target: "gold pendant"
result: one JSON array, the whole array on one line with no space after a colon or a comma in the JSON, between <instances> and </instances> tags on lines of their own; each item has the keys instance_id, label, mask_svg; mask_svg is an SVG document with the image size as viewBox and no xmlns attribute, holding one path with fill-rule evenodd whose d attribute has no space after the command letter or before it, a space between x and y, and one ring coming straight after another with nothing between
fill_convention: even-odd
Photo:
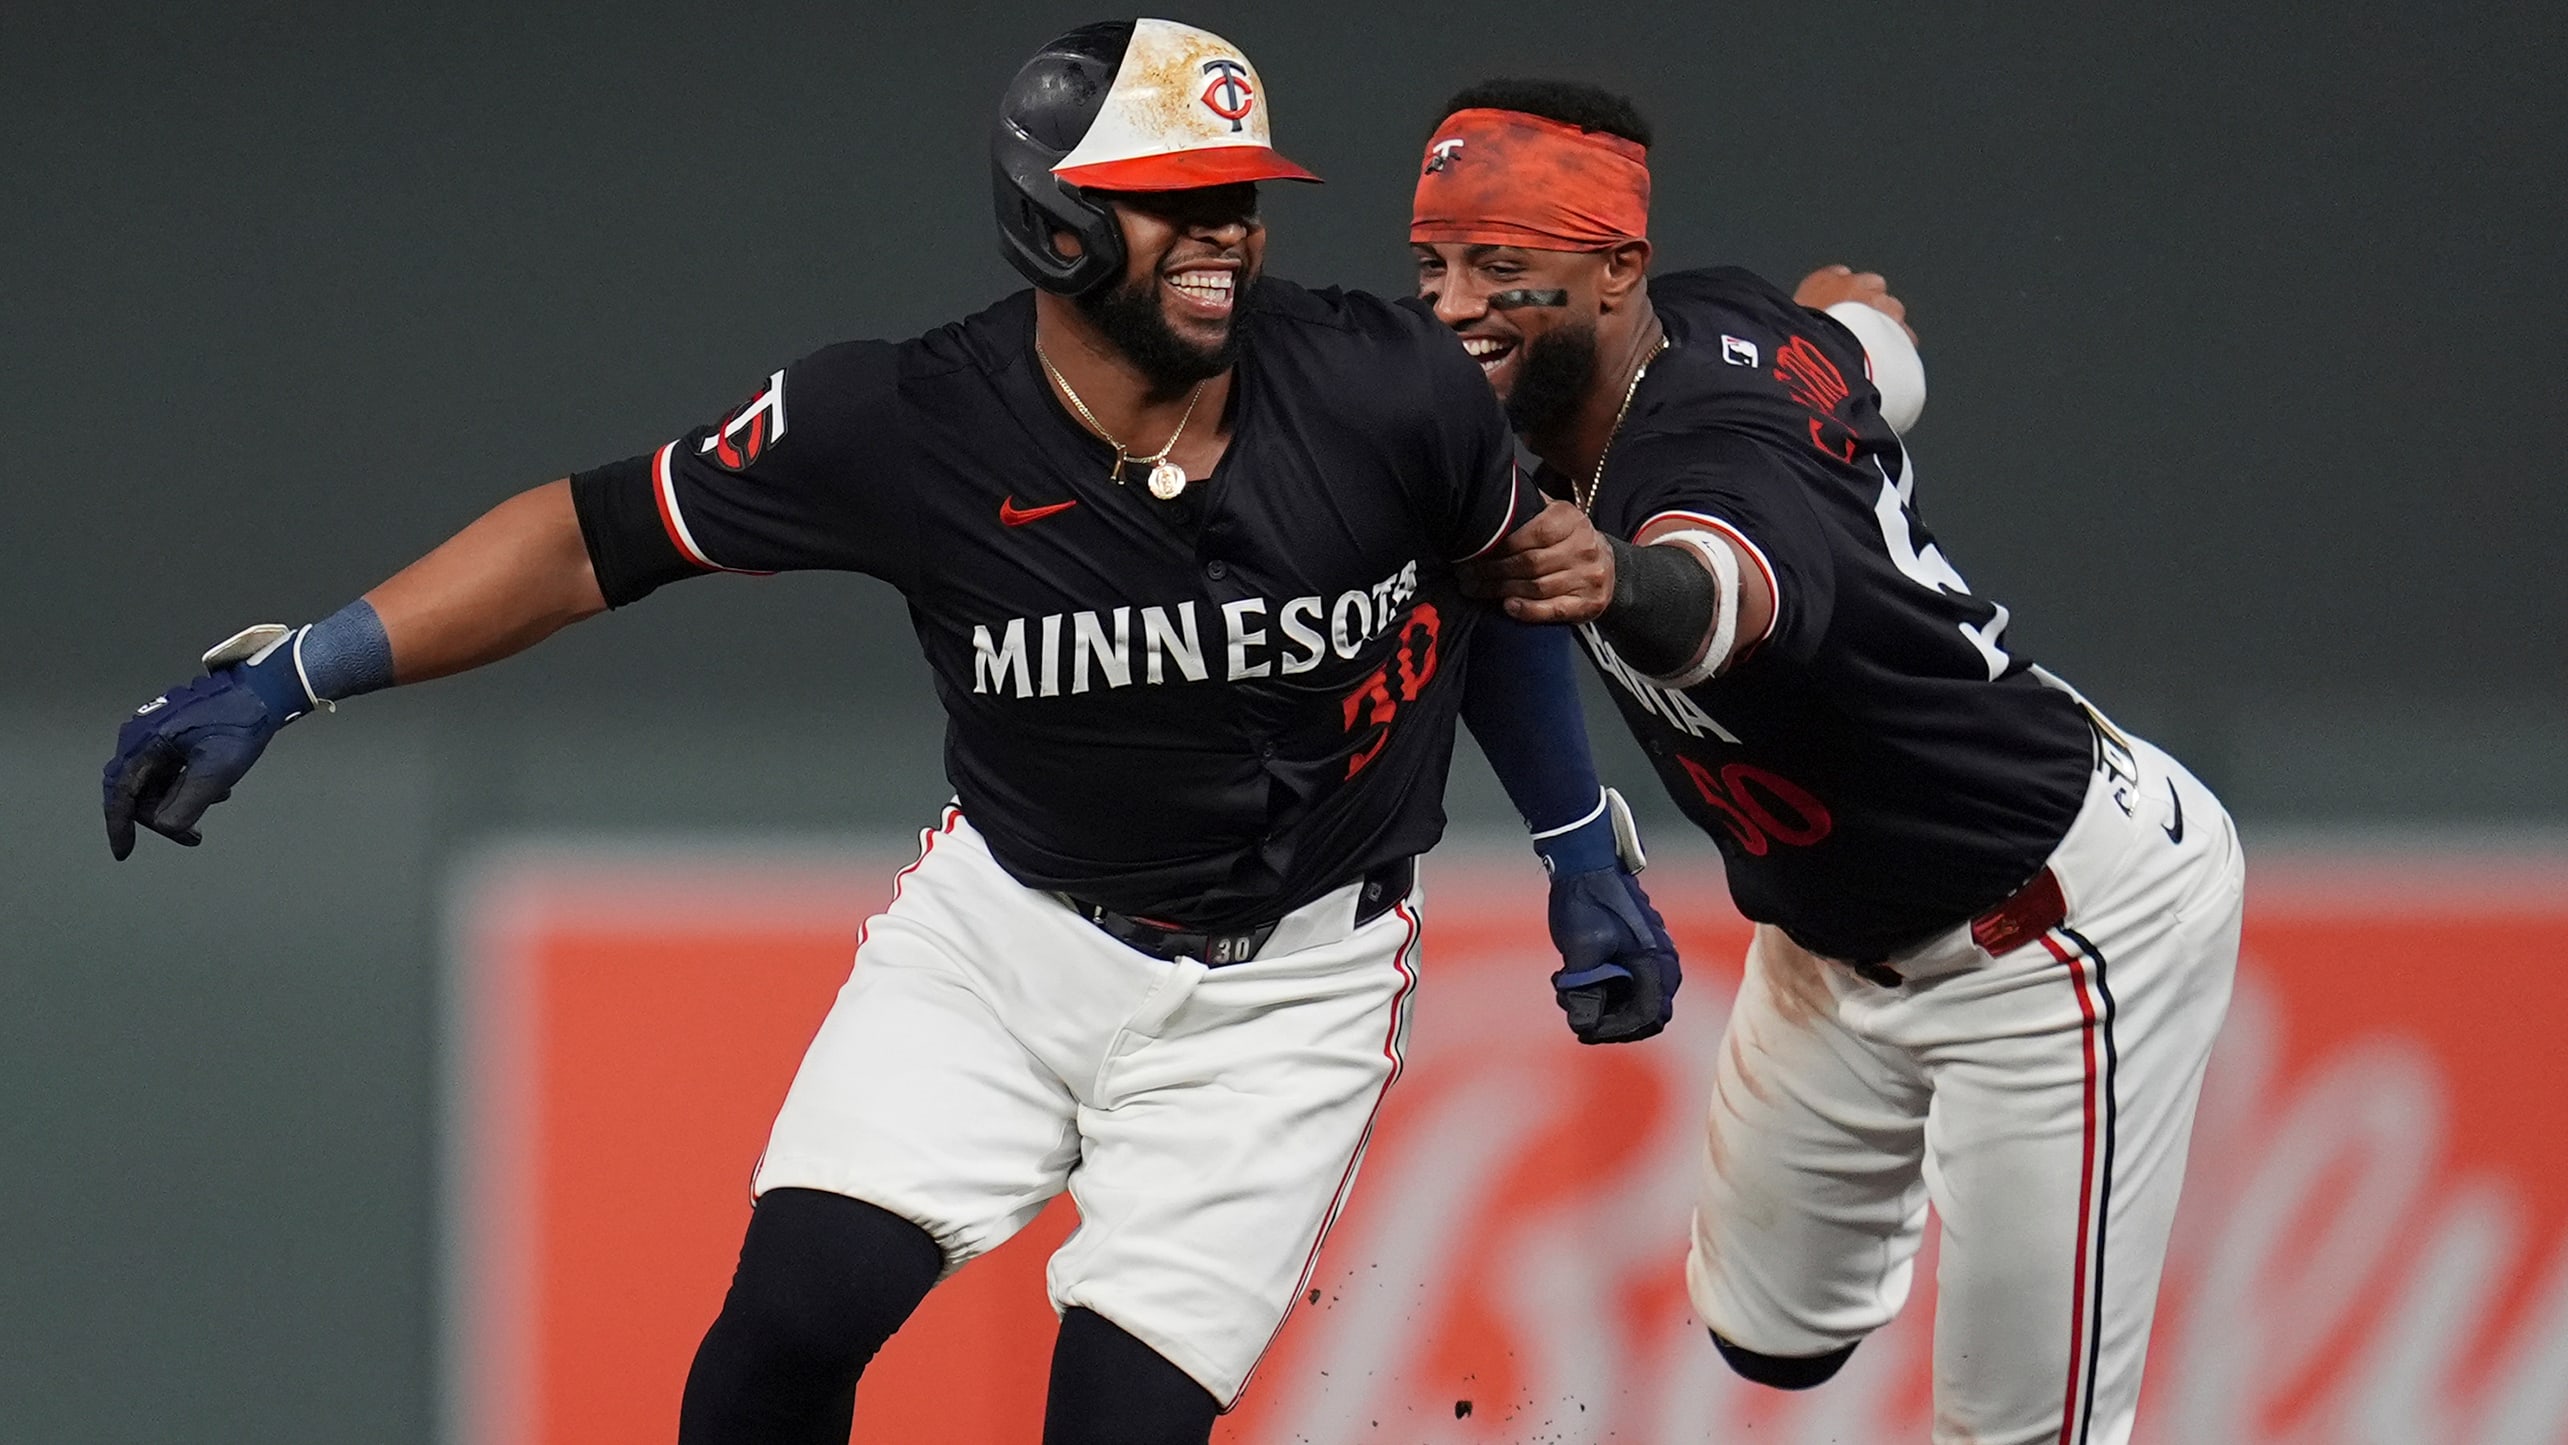
<instances>
[{"instance_id":1,"label":"gold pendant","mask_svg":"<svg viewBox=\"0 0 2568 1445\"><path fill-rule=\"evenodd\" d=\"M1163 460L1153 466L1148 479L1148 489L1155 498L1164 501L1174 500L1182 494L1188 483L1184 470L1172 462Z\"/></svg>"}]
</instances>

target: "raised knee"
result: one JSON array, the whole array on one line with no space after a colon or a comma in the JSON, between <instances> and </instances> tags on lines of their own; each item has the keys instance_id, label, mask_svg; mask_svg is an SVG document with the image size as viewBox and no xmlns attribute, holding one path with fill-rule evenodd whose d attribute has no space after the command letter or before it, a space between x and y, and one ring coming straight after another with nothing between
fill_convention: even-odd
<instances>
[{"instance_id":1,"label":"raised knee","mask_svg":"<svg viewBox=\"0 0 2568 1445\"><path fill-rule=\"evenodd\" d=\"M907 1316L939 1276L943 1255L924 1230L871 1204L814 1190L778 1189L759 1199L719 1322L783 1356L846 1367L860 1367Z\"/></svg>"},{"instance_id":2,"label":"raised knee","mask_svg":"<svg viewBox=\"0 0 2568 1445\"><path fill-rule=\"evenodd\" d=\"M875 1351L898 1327L938 1278L943 1255L926 1231L871 1204L819 1191L780 1188L761 1197L753 1213L730 1290L690 1369L680 1411L680 1445L749 1440L847 1440L856 1384Z\"/></svg>"},{"instance_id":3,"label":"raised knee","mask_svg":"<svg viewBox=\"0 0 2568 1445\"><path fill-rule=\"evenodd\" d=\"M1859 1341L1823 1354L1808 1356L1783 1356L1763 1354L1734 1344L1715 1331L1709 1331L1713 1342L1724 1360L1736 1374L1752 1382L1782 1390L1807 1390L1831 1380L1853 1354Z\"/></svg>"},{"instance_id":4,"label":"raised knee","mask_svg":"<svg viewBox=\"0 0 2568 1445\"><path fill-rule=\"evenodd\" d=\"M773 1266L762 1267L751 1259L738 1271L712 1328L728 1340L773 1361L854 1371L866 1361L881 1342L851 1325L864 1304L831 1285L794 1277Z\"/></svg>"}]
</instances>

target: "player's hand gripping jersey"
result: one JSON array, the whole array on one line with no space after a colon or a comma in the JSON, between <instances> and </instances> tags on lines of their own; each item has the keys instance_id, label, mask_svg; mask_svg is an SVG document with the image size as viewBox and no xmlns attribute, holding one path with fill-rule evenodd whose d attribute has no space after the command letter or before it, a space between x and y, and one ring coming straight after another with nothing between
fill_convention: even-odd
<instances>
[{"instance_id":1,"label":"player's hand gripping jersey","mask_svg":"<svg viewBox=\"0 0 2568 1445\"><path fill-rule=\"evenodd\" d=\"M1474 606L1460 597L1449 564L1490 547L1538 502L1528 485L1520 501L1506 424L1474 366L1435 323L1405 306L1265 278L1249 294L1232 403L1233 440L1215 473L1169 502L1108 479L1113 453L1058 404L1035 358L1029 293L905 343L840 343L785 368L721 423L573 480L582 525L604 596L620 606L669 581L714 570L841 569L877 576L902 590L948 717L947 768L966 812L1015 879L1123 913L1206 929L1280 915L1373 867L1425 851L1435 843Z\"/></svg>"},{"instance_id":2,"label":"player's hand gripping jersey","mask_svg":"<svg viewBox=\"0 0 2568 1445\"><path fill-rule=\"evenodd\" d=\"M2076 815L2087 788L2095 736L2077 701L2044 681L2007 642L2005 608L1973 594L1919 520L1908 454L1882 416L1859 341L1745 270L1722 268L1653 276L1649 295L1674 344L1651 365L1604 469L1593 518L1606 533L1627 538L1668 514L1739 539L1771 581L1777 608L1770 634L1719 676L1680 693L1649 683L1582 627L1622 709L1679 803L1722 847L1734 902L1750 918L1779 925L1816 953L1854 961L1879 960L2004 900L2039 870Z\"/></svg>"}]
</instances>

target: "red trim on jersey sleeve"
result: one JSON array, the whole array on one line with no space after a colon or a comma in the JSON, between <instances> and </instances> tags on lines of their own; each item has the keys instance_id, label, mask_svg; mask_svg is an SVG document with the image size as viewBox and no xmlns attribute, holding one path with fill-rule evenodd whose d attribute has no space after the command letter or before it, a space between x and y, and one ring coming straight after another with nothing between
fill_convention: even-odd
<instances>
[{"instance_id":1,"label":"red trim on jersey sleeve","mask_svg":"<svg viewBox=\"0 0 2568 1445\"><path fill-rule=\"evenodd\" d=\"M721 570L696 545L677 508L670 466L675 441L665 444L655 453L651 465L654 496L659 517L670 540L680 553L699 567L709 570Z\"/></svg>"},{"instance_id":2,"label":"red trim on jersey sleeve","mask_svg":"<svg viewBox=\"0 0 2568 1445\"><path fill-rule=\"evenodd\" d=\"M756 576L774 575L769 572L725 566L711 559L696 542L678 505L672 464L676 441L664 444L654 456L651 466L655 499L662 524L671 542L685 558L705 570Z\"/></svg>"},{"instance_id":3,"label":"red trim on jersey sleeve","mask_svg":"<svg viewBox=\"0 0 2568 1445\"><path fill-rule=\"evenodd\" d=\"M1452 559L1456 562L1466 562L1482 557L1498 546L1519 524L1523 493L1521 467L1511 458L1510 497L1498 530L1482 546L1460 558Z\"/></svg>"},{"instance_id":4,"label":"red trim on jersey sleeve","mask_svg":"<svg viewBox=\"0 0 2568 1445\"><path fill-rule=\"evenodd\" d=\"M1783 615L1784 599L1775 570L1761 548L1733 525L1719 518L1692 511L1673 509L1657 513L1644 522L1634 535L1644 533L1663 520L1681 520L1697 528L1713 531L1736 544L1752 561L1766 582L1771 601L1766 629L1757 638L1739 637L1733 640L1733 659L1740 657L1740 649L1758 644L1777 633Z\"/></svg>"}]
</instances>

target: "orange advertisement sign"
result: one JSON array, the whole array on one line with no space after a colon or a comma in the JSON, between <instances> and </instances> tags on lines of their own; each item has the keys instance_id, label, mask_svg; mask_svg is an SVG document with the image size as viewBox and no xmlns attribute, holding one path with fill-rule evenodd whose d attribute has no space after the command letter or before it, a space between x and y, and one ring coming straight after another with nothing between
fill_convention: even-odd
<instances>
[{"instance_id":1,"label":"orange advertisement sign","mask_svg":"<svg viewBox=\"0 0 2568 1445\"><path fill-rule=\"evenodd\" d=\"M2155 1338L2138 1440L2187 1445L2368 1441L2541 1445L2568 1442L2568 1092L2551 1045L2568 1012L2568 863L2447 860L2431 865L2254 859L2241 984L2207 1084ZM1426 950L1408 1070L1389 1098L1361 1179L1302 1304L1217 1440L1251 1442L1925 1441L1932 1253L1908 1309L1824 1389L1787 1396L1735 1381L1689 1316L1680 1276L1702 1107L1745 936L1709 859L1663 863L1648 880L1689 961L1676 1027L1651 1044L1591 1050L1572 1043L1550 1000L1539 877L1529 859L1438 856L1429 867ZM448 1406L457 1445L569 1445L671 1438L687 1362L723 1293L749 1205L746 1181L799 1056L846 974L855 932L905 858L512 852L494 856L456 894ZM1069 1224L1061 1203L1022 1236L949 1280L876 1361L858 1398L858 1441L1017 1442L1036 1440L1052 1329L1040 1267Z\"/></svg>"}]
</instances>

